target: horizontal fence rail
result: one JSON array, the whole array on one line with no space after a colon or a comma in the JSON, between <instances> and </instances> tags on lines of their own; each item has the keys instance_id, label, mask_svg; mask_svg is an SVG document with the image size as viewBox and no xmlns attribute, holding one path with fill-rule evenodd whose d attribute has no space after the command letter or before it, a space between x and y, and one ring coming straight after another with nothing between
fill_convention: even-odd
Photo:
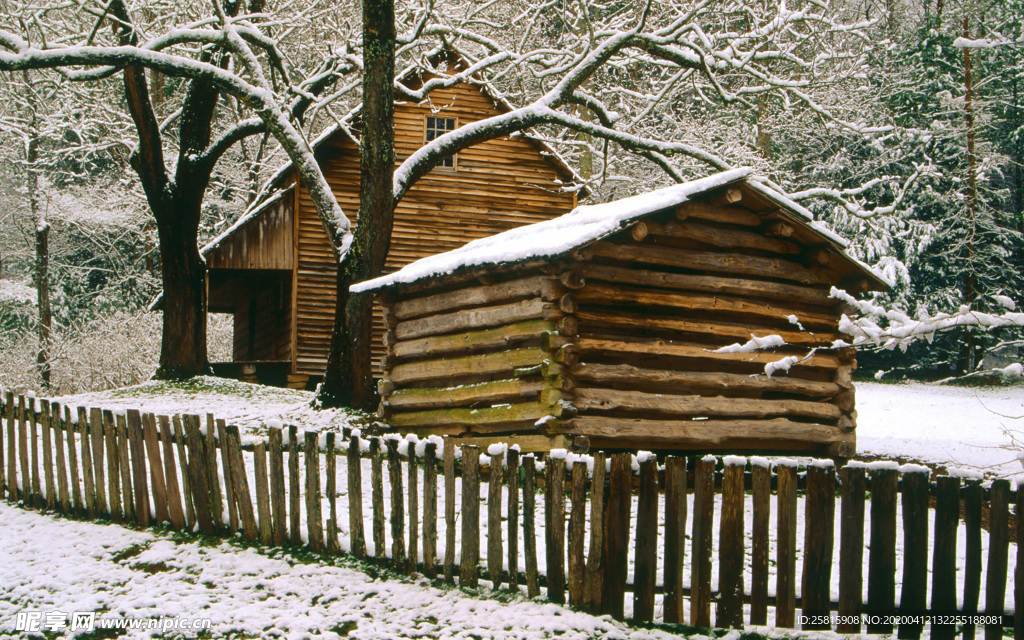
<instances>
[{"instance_id":1,"label":"horizontal fence rail","mask_svg":"<svg viewBox=\"0 0 1024 640\"><path fill-rule=\"evenodd\" d=\"M927 468L891 463L849 464L837 469L830 460L815 460L801 470L793 460L711 456L687 458L620 453L579 456L557 450L543 460L497 444L486 451L439 438L362 437L358 430L317 433L271 424L265 438L245 435L211 415L163 415L78 407L6 393L0 431L0 491L14 504L139 526L159 525L206 534L237 534L266 546L301 545L322 554L344 553L473 588L482 583L621 619L738 628L746 624L920 637L927 624L932 638L974 637L980 622L987 640L1002 637L1004 625L1019 630L1024 606L1018 549L1024 530L1024 485L1013 491L1009 482L942 476L932 479Z\"/></svg>"}]
</instances>

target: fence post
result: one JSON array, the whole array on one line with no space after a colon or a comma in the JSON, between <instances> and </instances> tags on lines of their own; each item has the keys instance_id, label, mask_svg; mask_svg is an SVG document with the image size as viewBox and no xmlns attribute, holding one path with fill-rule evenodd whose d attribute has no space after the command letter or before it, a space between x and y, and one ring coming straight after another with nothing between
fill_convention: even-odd
<instances>
[{"instance_id":1,"label":"fence post","mask_svg":"<svg viewBox=\"0 0 1024 640\"><path fill-rule=\"evenodd\" d=\"M370 441L371 473L371 481L373 524L374 557L383 560L386 556L385 543L385 520L383 490L383 464L379 437L372 437Z\"/></svg>"},{"instance_id":2,"label":"fence post","mask_svg":"<svg viewBox=\"0 0 1024 640\"><path fill-rule=\"evenodd\" d=\"M455 442L449 438L444 438L443 455L445 490L445 508L446 540L444 564L444 577L449 583L454 583L454 572L456 537L455 524L456 485L455 480Z\"/></svg>"},{"instance_id":3,"label":"fence post","mask_svg":"<svg viewBox=\"0 0 1024 640\"><path fill-rule=\"evenodd\" d=\"M632 485L632 456L627 453L616 453L612 457L609 495L604 514L603 563L605 570L602 595L601 612L611 614L615 619L624 620L624 600L627 572Z\"/></svg>"},{"instance_id":4,"label":"fence post","mask_svg":"<svg viewBox=\"0 0 1024 640\"><path fill-rule=\"evenodd\" d=\"M84 506L82 498L81 481L78 458L78 452L75 423L76 416L72 412L70 404L63 407L64 421L64 433L67 444L67 460L70 476L70 491L75 515L80 516L84 511Z\"/></svg>"},{"instance_id":5,"label":"fence post","mask_svg":"<svg viewBox=\"0 0 1024 640\"><path fill-rule=\"evenodd\" d=\"M7 477L6 483L8 500L13 503L17 503L18 498L17 481L17 443L16 428L17 412L14 393L8 390L5 401L7 424L7 457L6 467Z\"/></svg>"},{"instance_id":6,"label":"fence post","mask_svg":"<svg viewBox=\"0 0 1024 640\"><path fill-rule=\"evenodd\" d=\"M685 529L687 517L686 459L670 455L665 461L664 487L665 499L665 557L663 573L664 596L663 613L665 623L680 623L684 622L683 605L683 579L685 548Z\"/></svg>"},{"instance_id":7,"label":"fence post","mask_svg":"<svg viewBox=\"0 0 1024 640\"><path fill-rule=\"evenodd\" d=\"M546 553L548 600L560 604L565 603L565 498L564 483L566 464L564 457L551 455L547 461L546 467L547 473L545 491Z\"/></svg>"},{"instance_id":8,"label":"fence post","mask_svg":"<svg viewBox=\"0 0 1024 640\"><path fill-rule=\"evenodd\" d=\"M65 513L70 513L70 506L65 449L64 444L64 433L61 419L62 409L60 404L52 401L50 414L53 433L53 443L56 454L56 460L57 482L60 508ZM9 434L10 446L14 447L13 428L9 422ZM15 496L11 499L16 501L16 482L14 482ZM9 473L12 473L13 463L9 468Z\"/></svg>"},{"instance_id":9,"label":"fence post","mask_svg":"<svg viewBox=\"0 0 1024 640\"><path fill-rule=\"evenodd\" d=\"M190 532L195 528L197 521L193 500L187 460L186 445L186 438L180 414L175 414L172 418L178 462L181 473L181 488L185 514L185 523L187 528Z\"/></svg>"},{"instance_id":10,"label":"fence post","mask_svg":"<svg viewBox=\"0 0 1024 640\"><path fill-rule=\"evenodd\" d=\"M977 614L979 601L982 566L981 527L983 492L979 481L974 479L966 479L962 493L963 501L963 514L966 542L966 560L963 581L963 614L969 616ZM975 625L969 622L962 626L963 640L975 640Z\"/></svg>"},{"instance_id":11,"label":"fence post","mask_svg":"<svg viewBox=\"0 0 1024 640\"><path fill-rule=\"evenodd\" d=\"M479 447L472 445L463 445L462 450L463 473L462 486L462 546L460 570L460 587L476 588L478 584L479 542L480 535L479 518L480 505L479 494Z\"/></svg>"},{"instance_id":12,"label":"fence post","mask_svg":"<svg viewBox=\"0 0 1024 640\"><path fill-rule=\"evenodd\" d=\"M168 516L173 527L180 530L185 528L185 516L177 476L177 471L174 456L174 446L170 420L166 415L159 416L160 439L162 440L165 484L168 508Z\"/></svg>"},{"instance_id":13,"label":"fence post","mask_svg":"<svg viewBox=\"0 0 1024 640\"><path fill-rule=\"evenodd\" d=\"M928 529L928 470L923 467L903 471L902 483L903 560L903 573L899 612L912 622L899 625L897 632L899 639L920 638L924 623L912 621L927 610Z\"/></svg>"},{"instance_id":14,"label":"fence post","mask_svg":"<svg viewBox=\"0 0 1024 640\"><path fill-rule=\"evenodd\" d=\"M522 458L522 465L524 469L523 504L523 519L525 568L527 592L528 597L533 598L537 597L540 593L538 577L536 547L535 507L536 499L536 457L531 454Z\"/></svg>"},{"instance_id":15,"label":"fence post","mask_svg":"<svg viewBox=\"0 0 1024 640\"><path fill-rule=\"evenodd\" d=\"M427 442L424 451L424 468L423 533L423 553L424 573L428 578L433 579L437 577L437 561L436 557L437 543L437 446L435 442Z\"/></svg>"},{"instance_id":16,"label":"fence post","mask_svg":"<svg viewBox=\"0 0 1024 640\"><path fill-rule=\"evenodd\" d=\"M996 616L1000 619L999 623L986 623L985 628L985 640L1000 640L1003 636L1003 625L1001 621L1005 605L1005 595L1007 579L1009 533L1008 529L1010 484L1008 480L998 479L992 482L990 491L988 563L986 573L986 588L985 611L986 617Z\"/></svg>"},{"instance_id":17,"label":"fence post","mask_svg":"<svg viewBox=\"0 0 1024 640\"><path fill-rule=\"evenodd\" d=\"M390 502L391 518L390 518L392 541L391 553L393 566L398 570L404 569L406 552L405 537L405 526L404 491L400 456L398 450L398 441L394 439L387 439L386 444L388 455L388 467L391 498Z\"/></svg>"},{"instance_id":18,"label":"fence post","mask_svg":"<svg viewBox=\"0 0 1024 640\"><path fill-rule=\"evenodd\" d=\"M11 421L13 420L13 391L7 391L4 398L3 411L0 415L0 422L3 418L7 418L7 436L4 440L2 433L3 425L0 425L0 477L0 485L0 493L6 492L9 498L9 489L11 485L10 477L11 463L11 455L13 439L13 426ZM2 446L5 440L7 445L6 450Z\"/></svg>"},{"instance_id":19,"label":"fence post","mask_svg":"<svg viewBox=\"0 0 1024 640\"><path fill-rule=\"evenodd\" d=\"M859 633L861 626L860 619L863 595L863 563L865 498L866 484L864 467L848 465L840 470L842 485L841 495L839 587L839 606L838 613L841 621L837 628L839 633Z\"/></svg>"},{"instance_id":20,"label":"fence post","mask_svg":"<svg viewBox=\"0 0 1024 640\"><path fill-rule=\"evenodd\" d=\"M880 616L879 622L867 625L867 633L892 634L891 616L895 609L895 578L896 566L895 562L896 540L896 506L898 475L896 469L882 468L871 469L871 516L867 612Z\"/></svg>"},{"instance_id":21,"label":"fence post","mask_svg":"<svg viewBox=\"0 0 1024 640\"><path fill-rule=\"evenodd\" d=\"M18 398L18 405L17 409L18 419L18 437L19 459L21 465L22 501L27 506L31 505L31 480L30 457L28 449L29 438L28 437L28 414L25 396L21 395Z\"/></svg>"},{"instance_id":22,"label":"fence post","mask_svg":"<svg viewBox=\"0 0 1024 640\"><path fill-rule=\"evenodd\" d=\"M238 509L238 515L245 539L252 541L258 540L258 528L255 517L252 496L248 485L247 472L241 447L239 430L235 424L226 427L227 458L229 465L229 473L231 477L232 489Z\"/></svg>"},{"instance_id":23,"label":"fence post","mask_svg":"<svg viewBox=\"0 0 1024 640\"><path fill-rule=\"evenodd\" d=\"M776 627L795 628L796 542L797 483L796 461L785 459L776 462L777 486L777 502L778 506L776 519L777 539L776 612Z\"/></svg>"},{"instance_id":24,"label":"fence post","mask_svg":"<svg viewBox=\"0 0 1024 640\"><path fill-rule=\"evenodd\" d=\"M415 572L418 564L419 520L419 504L418 461L415 449L416 445L412 442L407 442L408 457L408 484L407 488L408 500L408 573Z\"/></svg>"},{"instance_id":25,"label":"fence post","mask_svg":"<svg viewBox=\"0 0 1024 640\"><path fill-rule=\"evenodd\" d=\"M206 467L207 463L202 436L200 432L200 419L198 415L188 414L183 417L188 449L187 464L189 479L189 487L191 491L195 515L202 533L210 534L214 533L215 525L211 514L209 489L207 483Z\"/></svg>"},{"instance_id":26,"label":"fence post","mask_svg":"<svg viewBox=\"0 0 1024 640\"><path fill-rule=\"evenodd\" d=\"M121 482L125 520L131 522L136 521L134 494L132 480L133 476L131 468L126 418L125 414L117 414L116 419L116 430L118 461L118 472ZM58 447L58 457L60 456Z\"/></svg>"},{"instance_id":27,"label":"fence post","mask_svg":"<svg viewBox=\"0 0 1024 640\"><path fill-rule=\"evenodd\" d=\"M931 612L932 616L931 637L935 640L952 640L956 634L956 624L936 624L946 616L953 616L958 612L956 583L957 563L957 533L960 517L960 479L955 477L938 477L936 484L936 502L934 520L935 535L932 559L932 581Z\"/></svg>"},{"instance_id":28,"label":"fence post","mask_svg":"<svg viewBox=\"0 0 1024 640\"><path fill-rule=\"evenodd\" d=\"M166 497L166 488L162 461L156 428L156 420L152 413L143 414L143 435L146 452L149 463L150 477L153 496L155 519L157 523L161 522L170 521Z\"/></svg>"},{"instance_id":29,"label":"fence post","mask_svg":"<svg viewBox=\"0 0 1024 640\"><path fill-rule=\"evenodd\" d=\"M326 530L326 549L329 554L336 554L340 551L338 537L337 486L336 432L328 431L325 436L326 442L326 490L329 502L329 515Z\"/></svg>"},{"instance_id":30,"label":"fence post","mask_svg":"<svg viewBox=\"0 0 1024 640\"><path fill-rule=\"evenodd\" d=\"M507 522L509 587L510 591L519 592L519 514L520 496L519 481L520 451L516 448L510 448L507 453L507 469L506 473L507 485Z\"/></svg>"},{"instance_id":31,"label":"fence post","mask_svg":"<svg viewBox=\"0 0 1024 640\"><path fill-rule=\"evenodd\" d=\"M604 453L598 451L594 456L594 464L591 482L591 494L589 552L584 570L584 585L583 606L589 612L595 614L600 613L603 593L604 565L604 521L606 458Z\"/></svg>"},{"instance_id":32,"label":"fence post","mask_svg":"<svg viewBox=\"0 0 1024 640\"><path fill-rule=\"evenodd\" d=\"M722 511L720 520L719 543L719 586L720 596L716 616L716 626L723 628L742 628L744 587L743 582L743 568L745 556L744 543L744 471L747 459L728 455L724 460L724 471L722 491Z\"/></svg>"},{"instance_id":33,"label":"fence post","mask_svg":"<svg viewBox=\"0 0 1024 640\"><path fill-rule=\"evenodd\" d=\"M237 504L237 497L234 490L232 474L230 470L230 460L225 420L214 420L220 444L222 469L224 480L224 495L228 513L228 529L233 533L239 531L239 516ZM216 465L214 462L214 475L216 476ZM208 420L208 429L213 427ZM219 485L217 489L219 496Z\"/></svg>"},{"instance_id":34,"label":"fence post","mask_svg":"<svg viewBox=\"0 0 1024 640\"><path fill-rule=\"evenodd\" d=\"M501 525L502 497L504 462L504 451L497 450L490 457L490 472L488 484L488 498L487 502L488 516L487 549L487 557L488 575L494 590L499 589L502 581L502 575L504 556Z\"/></svg>"},{"instance_id":35,"label":"fence post","mask_svg":"<svg viewBox=\"0 0 1024 640\"><path fill-rule=\"evenodd\" d=\"M104 441L104 434L101 409L91 408L89 414L89 428L92 441L91 448L93 460L93 468L96 503L97 510L101 513L109 513L108 502L106 496ZM38 494L38 478L34 477L34 489ZM35 472L36 463L32 462ZM35 451L35 443L32 450Z\"/></svg>"},{"instance_id":36,"label":"fence post","mask_svg":"<svg viewBox=\"0 0 1024 640\"><path fill-rule=\"evenodd\" d=\"M299 546L303 543L301 539L300 488L299 451L296 425L290 425L288 429L289 447L289 458L288 462L289 476L289 521L290 543L294 546Z\"/></svg>"},{"instance_id":37,"label":"fence post","mask_svg":"<svg viewBox=\"0 0 1024 640\"><path fill-rule=\"evenodd\" d=\"M207 485L209 492L209 499L215 527L219 529L224 528L224 500L221 494L219 474L217 470L218 460L218 440L216 432L216 422L213 415L208 413L206 417L206 435L204 443L206 450L206 465L204 469L207 474ZM224 446L224 438L220 438L220 447Z\"/></svg>"},{"instance_id":38,"label":"fence post","mask_svg":"<svg viewBox=\"0 0 1024 640\"><path fill-rule=\"evenodd\" d=\"M1013 622L1015 638L1024 638L1024 555L1018 551L1024 547L1024 484L1019 483L1017 488L1015 506L1015 525L1017 549L1014 584L1014 618Z\"/></svg>"},{"instance_id":39,"label":"fence post","mask_svg":"<svg viewBox=\"0 0 1024 640\"><path fill-rule=\"evenodd\" d=\"M85 407L78 406L77 410L79 441L80 441L85 505L89 519L96 519L95 486L94 482L93 465L90 437L88 426L88 415Z\"/></svg>"},{"instance_id":40,"label":"fence post","mask_svg":"<svg viewBox=\"0 0 1024 640\"><path fill-rule=\"evenodd\" d=\"M829 619L835 508L835 468L832 460L816 460L808 467L805 506L805 519L804 557L802 579L802 614L811 617L806 624L800 625L805 629L831 629L831 624L823 621Z\"/></svg>"},{"instance_id":41,"label":"fence post","mask_svg":"<svg viewBox=\"0 0 1024 640\"><path fill-rule=\"evenodd\" d=\"M654 617L654 605L657 568L658 512L657 460L651 453L639 463L639 489L636 527L633 614L634 620L642 622L652 622Z\"/></svg>"},{"instance_id":42,"label":"fence post","mask_svg":"<svg viewBox=\"0 0 1024 640\"><path fill-rule=\"evenodd\" d=\"M713 528L714 496L714 479L715 457L706 456L696 462L694 477L694 507L692 531L691 606L691 625L705 627L711 627L710 607L711 603L711 561Z\"/></svg>"},{"instance_id":43,"label":"fence post","mask_svg":"<svg viewBox=\"0 0 1024 640\"><path fill-rule=\"evenodd\" d=\"M767 459L759 457L751 457L751 480L753 513L752 532L751 605L749 621L751 625L767 625L768 596L769 535L771 508L771 479L770 464Z\"/></svg>"},{"instance_id":44,"label":"fence post","mask_svg":"<svg viewBox=\"0 0 1024 640\"><path fill-rule=\"evenodd\" d=\"M347 455L347 483L349 511L350 539L350 552L357 558L362 559L366 556L363 509L363 493L360 452L360 439L358 435L352 435L349 440Z\"/></svg>"},{"instance_id":45,"label":"fence post","mask_svg":"<svg viewBox=\"0 0 1024 640\"><path fill-rule=\"evenodd\" d=\"M320 479L318 440L319 433L307 430L304 435L305 442L306 492L306 512L308 543L311 550L319 553L324 550L322 508L322 499Z\"/></svg>"},{"instance_id":46,"label":"fence post","mask_svg":"<svg viewBox=\"0 0 1024 640\"><path fill-rule=\"evenodd\" d=\"M268 469L266 447L264 441L258 441L254 447L254 467L258 525L259 529L259 539L261 543L268 546L273 545L273 525L271 513L268 477Z\"/></svg>"},{"instance_id":47,"label":"fence post","mask_svg":"<svg viewBox=\"0 0 1024 640\"><path fill-rule=\"evenodd\" d=\"M281 426L271 426L268 430L269 460L270 483L273 537L273 545L278 546L284 546L288 540L287 513L285 491L285 477Z\"/></svg>"},{"instance_id":48,"label":"fence post","mask_svg":"<svg viewBox=\"0 0 1024 640\"><path fill-rule=\"evenodd\" d=\"M582 607L584 602L585 543L586 523L586 489L587 469L584 460L576 459L573 464L571 471L571 509L569 523L569 552L568 556L569 576L569 595L570 603L575 607Z\"/></svg>"},{"instance_id":49,"label":"fence post","mask_svg":"<svg viewBox=\"0 0 1024 640\"><path fill-rule=\"evenodd\" d=\"M43 505L43 495L41 489L41 484L39 450L39 434L40 422L38 414L35 410L36 400L32 396L29 400L29 405L28 409L31 427L30 437L31 459L31 488L32 502L33 506L40 507Z\"/></svg>"},{"instance_id":50,"label":"fence post","mask_svg":"<svg viewBox=\"0 0 1024 640\"><path fill-rule=\"evenodd\" d=\"M43 477L46 486L45 501L46 508L53 510L56 506L58 499L58 491L55 482L54 461L52 441L52 421L50 403L44 400L41 403L41 434L43 465Z\"/></svg>"}]
</instances>

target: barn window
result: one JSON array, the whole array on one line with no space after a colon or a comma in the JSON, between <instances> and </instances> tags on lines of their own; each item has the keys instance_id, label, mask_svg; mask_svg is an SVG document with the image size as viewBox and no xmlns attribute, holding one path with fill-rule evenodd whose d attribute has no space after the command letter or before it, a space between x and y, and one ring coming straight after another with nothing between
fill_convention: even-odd
<instances>
[{"instance_id":1,"label":"barn window","mask_svg":"<svg viewBox=\"0 0 1024 640\"><path fill-rule=\"evenodd\" d=\"M448 132L456 130L457 124L457 119L453 118L430 116L426 116L425 141L429 142L443 135ZM439 166L445 168L456 169L455 155L451 155L443 159Z\"/></svg>"}]
</instances>

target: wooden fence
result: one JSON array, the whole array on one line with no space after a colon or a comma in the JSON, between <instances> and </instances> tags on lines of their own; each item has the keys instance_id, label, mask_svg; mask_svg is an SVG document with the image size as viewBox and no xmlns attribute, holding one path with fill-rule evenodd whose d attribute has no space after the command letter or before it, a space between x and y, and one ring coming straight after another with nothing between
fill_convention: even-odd
<instances>
[{"instance_id":1,"label":"wooden fence","mask_svg":"<svg viewBox=\"0 0 1024 640\"><path fill-rule=\"evenodd\" d=\"M918 638L927 622L933 638L974 637L979 619L989 640L1002 636L1004 626L1022 627L1021 554L1011 562L1010 530L1019 546L1024 528L1024 486L1014 493L1005 479L984 487L977 481L942 476L931 482L926 470L886 465L834 467L830 461L815 461L801 473L794 463L732 457L666 458L596 453L587 465L555 455L543 460L499 447L482 457L478 447L435 441L412 443L391 437L362 439L355 432L299 435L295 427L269 429L268 437L243 447L238 428L209 416L166 416L66 406L7 394L3 402L5 429L0 429L0 487L9 501L70 514L141 526L159 524L209 534L235 534L266 545L304 545L321 554L347 553L473 588L482 580L590 611L638 621L684 622L697 626L740 627L744 624L889 634L898 626L899 638ZM1017 616L1005 615L1008 587ZM963 558L958 553L958 536L965 536ZM953 618L982 613L984 618Z\"/></svg>"}]
</instances>

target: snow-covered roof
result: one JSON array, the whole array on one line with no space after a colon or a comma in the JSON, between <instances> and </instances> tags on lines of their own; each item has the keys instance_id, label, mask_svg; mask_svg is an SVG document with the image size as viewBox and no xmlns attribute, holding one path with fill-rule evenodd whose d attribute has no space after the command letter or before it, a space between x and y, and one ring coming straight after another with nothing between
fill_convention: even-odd
<instances>
[{"instance_id":1,"label":"snow-covered roof","mask_svg":"<svg viewBox=\"0 0 1024 640\"><path fill-rule=\"evenodd\" d=\"M778 192L750 178L752 169L738 168L615 201L596 205L583 205L560 217L517 228L492 236L472 241L457 249L418 260L393 273L352 285L351 292L366 292L403 285L479 267L511 265L533 260L553 258L590 244L628 227L640 218L679 205L711 191L742 182L779 207L781 211L788 211L795 222L827 244L832 246L874 281L884 283L881 277L864 264L849 258L843 250L847 244L842 238L814 223L810 212Z\"/></svg>"}]
</instances>

